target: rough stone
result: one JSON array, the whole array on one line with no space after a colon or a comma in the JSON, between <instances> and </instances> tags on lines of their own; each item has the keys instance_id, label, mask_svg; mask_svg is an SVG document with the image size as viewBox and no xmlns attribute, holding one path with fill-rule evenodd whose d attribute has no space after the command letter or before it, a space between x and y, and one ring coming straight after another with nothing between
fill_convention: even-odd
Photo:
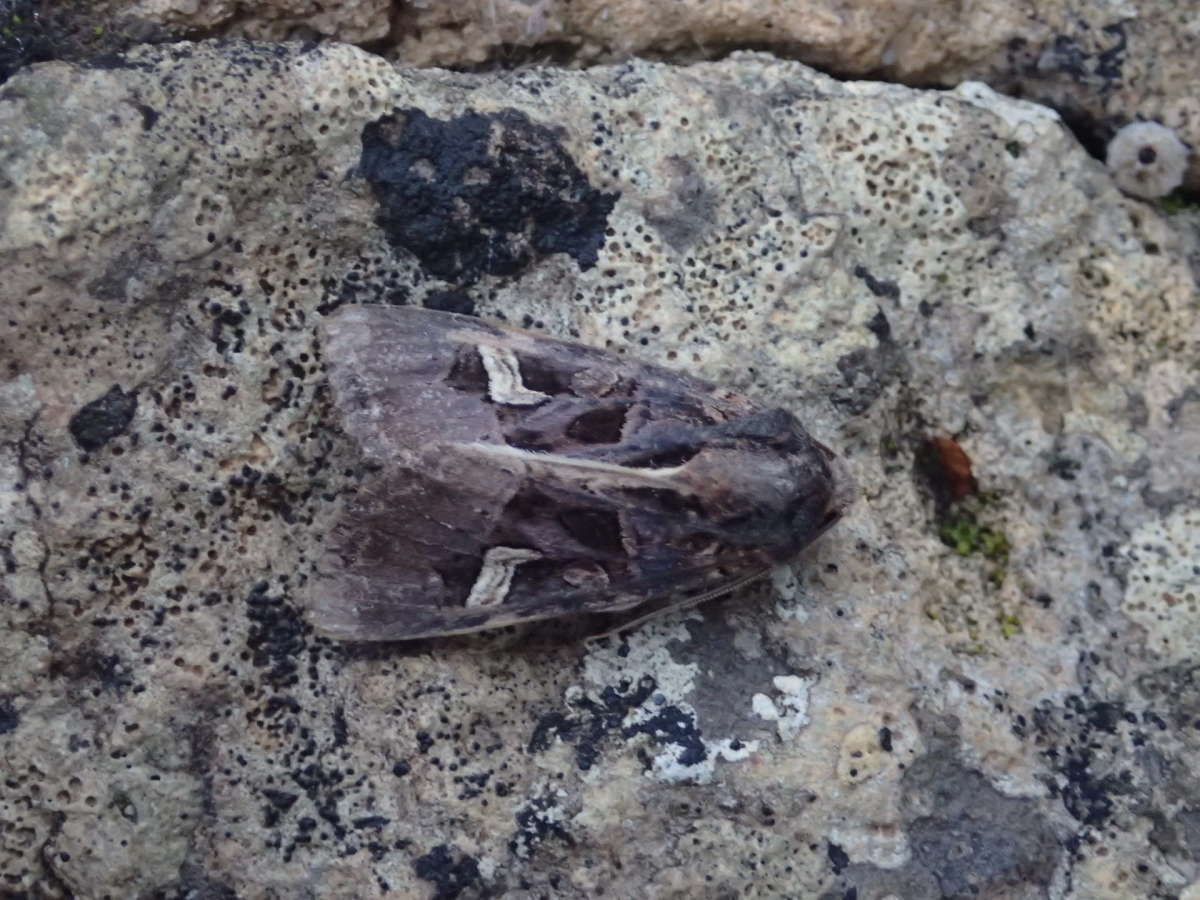
<instances>
[{"instance_id":1,"label":"rough stone","mask_svg":"<svg viewBox=\"0 0 1200 900\"><path fill-rule=\"evenodd\" d=\"M1130 897L1194 896L1200 872L1200 674L1196 629L1200 321L1192 221L1123 196L1053 112L970 84L946 93L832 80L800 65L749 53L684 69L639 62L581 72L530 69L485 76L402 69L350 47L220 43L143 48L89 67L58 62L28 67L0 87L0 254L6 277L0 361L0 890L38 896L585 896ZM325 400L317 321L345 301L446 305L685 369L788 407L850 461L863 493L853 512L792 568L740 594L593 646L506 633L406 646L340 646L315 638L296 599L352 474L353 451ZM509 206L535 236L547 212L578 211L573 230L524 244L497 269L480 248L513 251L513 231L438 220L415 236L363 167L380 127L402 151L405 121L424 121L426 135L474 122L494 140L472 144L474 178L504 175ZM918 458L941 435L969 460L973 486L950 500ZM450 266L435 251L441 228L473 262ZM80 429L80 412L117 390L93 425Z\"/></svg>"},{"instance_id":2,"label":"rough stone","mask_svg":"<svg viewBox=\"0 0 1200 900\"><path fill-rule=\"evenodd\" d=\"M1193 148L1200 147L1200 32L1194 12L1187 4L1154 4L1053 2L1025 5L993 0L964 7L959 3L920 4L884 2L847 8L839 3L682 2L666 4L650 0L491 0L475 3L429 1L410 4L396 19L394 57L413 64L458 66L497 61L561 59L577 63L623 60L636 55L680 61L713 58L734 48L759 47L845 77L872 77L917 86L953 86L969 80L1055 107L1086 136L1096 156L1116 130L1131 122L1153 119L1174 130ZM1193 154L1187 176L1191 191L1200 190L1200 158Z\"/></svg>"},{"instance_id":3,"label":"rough stone","mask_svg":"<svg viewBox=\"0 0 1200 900\"><path fill-rule=\"evenodd\" d=\"M557 62L573 66L620 62L637 55L681 63L718 58L735 49L759 48L847 78L876 78L921 87L952 87L969 80L987 83L996 90L1058 109L1097 158L1103 158L1105 145L1123 126L1146 121L1161 123L1193 150L1200 146L1200 27L1188 3L1056 2L1020 5L1002 0L983 0L966 7L957 2L856 4L851 10L834 1L790 3L625 0L417 0L399 5L377 0L335 3L300 0L246 4L184 0L107 0L101 3L53 8L18 0L0 37L0 79L24 62L101 52L171 35L244 37L262 40L336 40L360 44L406 64L463 68ZM1200 154L1192 152L1186 172L1188 190L1200 192Z\"/></svg>"}]
</instances>

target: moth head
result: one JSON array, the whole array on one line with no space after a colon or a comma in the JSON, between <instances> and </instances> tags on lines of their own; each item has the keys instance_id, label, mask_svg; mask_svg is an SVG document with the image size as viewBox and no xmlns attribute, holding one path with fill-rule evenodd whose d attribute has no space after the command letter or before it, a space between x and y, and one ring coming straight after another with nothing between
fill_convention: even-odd
<instances>
[{"instance_id":1,"label":"moth head","mask_svg":"<svg viewBox=\"0 0 1200 900\"><path fill-rule=\"evenodd\" d=\"M857 494L857 484L846 461L825 445L814 441L818 449L825 457L830 467L834 488L826 509L827 527L830 527L842 518L855 501Z\"/></svg>"},{"instance_id":2,"label":"moth head","mask_svg":"<svg viewBox=\"0 0 1200 900\"><path fill-rule=\"evenodd\" d=\"M844 462L829 448L811 438L788 412L777 410L752 418L760 421L723 426L678 472L679 481L703 499L706 515L726 542L760 549L774 562L787 562L839 520L853 501L855 485Z\"/></svg>"}]
</instances>

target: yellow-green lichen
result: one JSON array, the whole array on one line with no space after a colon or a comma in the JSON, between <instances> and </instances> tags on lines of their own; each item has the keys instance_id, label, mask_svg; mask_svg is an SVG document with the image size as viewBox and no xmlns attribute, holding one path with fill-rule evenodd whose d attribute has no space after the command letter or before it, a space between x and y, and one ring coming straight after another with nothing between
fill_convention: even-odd
<instances>
[{"instance_id":1,"label":"yellow-green lichen","mask_svg":"<svg viewBox=\"0 0 1200 900\"><path fill-rule=\"evenodd\" d=\"M978 522L974 515L967 513L958 513L941 523L939 530L939 536L943 543L952 548L961 556L968 556L979 553L988 559L1001 565L1006 565L1010 549L1008 541L1004 534Z\"/></svg>"},{"instance_id":2,"label":"yellow-green lichen","mask_svg":"<svg viewBox=\"0 0 1200 900\"><path fill-rule=\"evenodd\" d=\"M1023 630L1019 617L1014 614L1008 613L1001 613L997 615L997 621L1000 627L1001 632L1006 639L1008 639L1022 632Z\"/></svg>"}]
</instances>

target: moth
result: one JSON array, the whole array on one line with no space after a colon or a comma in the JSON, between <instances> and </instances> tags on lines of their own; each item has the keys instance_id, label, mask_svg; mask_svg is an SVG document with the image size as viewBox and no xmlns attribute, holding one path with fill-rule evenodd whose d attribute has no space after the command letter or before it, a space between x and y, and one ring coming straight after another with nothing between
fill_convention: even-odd
<instances>
[{"instance_id":1,"label":"moth","mask_svg":"<svg viewBox=\"0 0 1200 900\"><path fill-rule=\"evenodd\" d=\"M331 397L341 427L358 446L367 473L344 503L308 582L308 604L318 632L347 641L387 641L459 634L548 618L608 614L616 624L724 594L787 561L842 517L854 492L843 462L782 408L761 408L739 394L696 378L582 345L488 324L476 318L412 307L347 305L327 317L319 326Z\"/></svg>"}]
</instances>

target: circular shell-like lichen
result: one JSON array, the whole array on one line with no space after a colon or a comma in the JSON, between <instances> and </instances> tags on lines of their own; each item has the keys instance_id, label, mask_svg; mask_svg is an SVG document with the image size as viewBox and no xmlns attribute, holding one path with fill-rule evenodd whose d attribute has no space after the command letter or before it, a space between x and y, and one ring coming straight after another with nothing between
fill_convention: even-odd
<instances>
[{"instance_id":1,"label":"circular shell-like lichen","mask_svg":"<svg viewBox=\"0 0 1200 900\"><path fill-rule=\"evenodd\" d=\"M1106 164L1120 190L1128 194L1146 199L1153 199L1167 195L1181 184L1187 167L1189 150L1174 130L1156 122L1137 122L1125 126L1116 133L1107 146Z\"/></svg>"}]
</instances>

